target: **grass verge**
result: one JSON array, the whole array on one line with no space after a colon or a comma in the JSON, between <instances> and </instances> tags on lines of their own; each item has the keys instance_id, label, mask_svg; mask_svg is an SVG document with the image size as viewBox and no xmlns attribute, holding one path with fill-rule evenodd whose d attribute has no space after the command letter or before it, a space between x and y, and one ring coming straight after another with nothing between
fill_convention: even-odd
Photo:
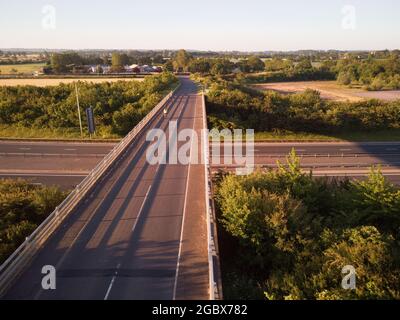
<instances>
[{"instance_id":1,"label":"grass verge","mask_svg":"<svg viewBox=\"0 0 400 320\"><path fill-rule=\"evenodd\" d=\"M318 134L302 132L292 132L288 131L282 132L255 132L255 140L258 141L325 141L339 141L364 142L368 141L373 142L396 141L400 141L400 129L393 129L391 130L383 130L367 132L359 132L355 131L351 132L345 132L334 134Z\"/></svg>"},{"instance_id":2,"label":"grass verge","mask_svg":"<svg viewBox=\"0 0 400 320\"><path fill-rule=\"evenodd\" d=\"M102 133L101 131L90 139L89 135L85 131L82 138L79 128L63 128L55 129L47 128L19 127L4 124L0 124L0 138L11 139L44 139L49 140L54 139L77 140L111 140L120 139L121 137L115 134L107 132Z\"/></svg>"}]
</instances>

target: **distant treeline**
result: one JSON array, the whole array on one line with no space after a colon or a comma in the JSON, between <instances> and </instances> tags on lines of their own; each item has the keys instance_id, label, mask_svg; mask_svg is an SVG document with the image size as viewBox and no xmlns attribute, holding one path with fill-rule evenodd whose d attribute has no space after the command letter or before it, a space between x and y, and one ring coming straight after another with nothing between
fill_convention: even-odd
<instances>
[{"instance_id":1,"label":"distant treeline","mask_svg":"<svg viewBox=\"0 0 400 320\"><path fill-rule=\"evenodd\" d=\"M14 60L2 60L0 61L0 65L19 65L30 64L45 63L46 61L46 59L39 60L35 59L29 59L25 60L20 60L22 61Z\"/></svg>"},{"instance_id":2,"label":"distant treeline","mask_svg":"<svg viewBox=\"0 0 400 320\"><path fill-rule=\"evenodd\" d=\"M65 73L70 72L75 67L86 65L109 65L114 67L118 71L122 66L135 64L142 65L146 64L150 65L155 64L164 64L164 57L159 54L140 54L136 55L118 52L114 52L111 54L106 54L101 56L92 54L83 55L73 51L69 51L71 52L55 53L51 54L50 60L46 69L46 73Z\"/></svg>"},{"instance_id":3,"label":"distant treeline","mask_svg":"<svg viewBox=\"0 0 400 320\"><path fill-rule=\"evenodd\" d=\"M371 57L366 60L351 59L338 61L332 68L338 74L337 78L339 83L346 85L360 85L369 90L396 89L400 89L400 55L392 55L386 59L375 59Z\"/></svg>"},{"instance_id":4,"label":"distant treeline","mask_svg":"<svg viewBox=\"0 0 400 320\"><path fill-rule=\"evenodd\" d=\"M360 86L367 90L400 89L400 56L394 54L384 59L377 59L371 56L367 59L359 59L354 57L346 59L325 61L317 64L319 66L314 66L308 58L296 63L290 60L274 59L265 62L266 68L264 74L252 75L251 74L240 78L240 76L234 77L249 83L262 83L271 82L294 81L327 80L337 80L340 84Z\"/></svg>"},{"instance_id":5,"label":"distant treeline","mask_svg":"<svg viewBox=\"0 0 400 320\"><path fill-rule=\"evenodd\" d=\"M342 102L328 101L321 98L319 92L312 90L308 90L303 93L284 95L274 92L263 92L247 88L231 82L214 80L208 83L207 103L208 117L211 128L252 128L259 132L283 131L306 132L322 134L331 134L357 130L361 132L379 129L400 129L400 105L398 101L388 102L373 100L358 102Z\"/></svg>"},{"instance_id":6,"label":"distant treeline","mask_svg":"<svg viewBox=\"0 0 400 320\"><path fill-rule=\"evenodd\" d=\"M92 106L99 135L106 137L112 133L123 136L128 132L160 101L164 94L174 86L178 81L176 77L170 73L164 73L159 75L146 77L144 81L122 81L96 84L83 82L78 82L80 104L82 109ZM0 87L0 124L12 125L20 127L39 128L77 128L79 124L76 106L76 97L74 84L61 84L57 86L40 87L28 86ZM82 110L82 117L85 122L85 116Z\"/></svg>"}]
</instances>

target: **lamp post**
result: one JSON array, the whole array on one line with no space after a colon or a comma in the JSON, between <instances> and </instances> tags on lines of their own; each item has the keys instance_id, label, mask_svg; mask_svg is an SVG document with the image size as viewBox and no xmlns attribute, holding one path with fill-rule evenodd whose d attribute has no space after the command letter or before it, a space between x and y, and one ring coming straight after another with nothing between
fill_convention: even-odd
<instances>
[{"instance_id":1,"label":"lamp post","mask_svg":"<svg viewBox=\"0 0 400 320\"><path fill-rule=\"evenodd\" d=\"M78 90L76 82L75 83L76 98L77 104L78 114L80 129L81 137L83 137L83 133L81 117L79 101L78 92Z\"/></svg>"}]
</instances>

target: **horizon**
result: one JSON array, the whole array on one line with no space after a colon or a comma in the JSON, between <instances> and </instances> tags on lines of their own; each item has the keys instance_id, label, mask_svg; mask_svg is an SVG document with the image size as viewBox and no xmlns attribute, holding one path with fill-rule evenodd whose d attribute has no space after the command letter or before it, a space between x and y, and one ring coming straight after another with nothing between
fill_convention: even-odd
<instances>
[{"instance_id":1,"label":"horizon","mask_svg":"<svg viewBox=\"0 0 400 320\"><path fill-rule=\"evenodd\" d=\"M396 51L400 50L400 48L389 49L385 48L381 49L351 49L347 50L341 49L305 49L283 50L258 50L254 51L236 50L207 50L180 48L165 49L152 48L148 49L138 48L38 48L31 48L17 47L13 48L7 47L0 47L1 51L43 51L144 51L142 52L151 51L156 51L154 52L163 51L178 51L183 49L188 52L192 52L231 53L273 53L294 53L306 51L321 52L371 52Z\"/></svg>"},{"instance_id":2,"label":"horizon","mask_svg":"<svg viewBox=\"0 0 400 320\"><path fill-rule=\"evenodd\" d=\"M396 15L400 10L400 2L393 0L383 0L379 2L368 0L335 0L328 3L312 0L302 3L292 0L283 0L278 3L272 1L250 0L245 3L237 0L214 2L210 0L204 0L201 5L177 0L171 0L168 4L162 1L142 2L133 3L126 0L115 0L110 8L106 1L88 2L72 0L67 3L57 0L39 0L34 3L24 0L14 3L0 3L0 30L8 30L0 34L0 43L3 48L43 48L49 50L108 50L177 50L181 48L195 48L189 51L242 52L255 52L274 51L285 52L305 50L326 51L332 50L345 51L370 51L393 50L400 47L400 21Z\"/></svg>"}]
</instances>

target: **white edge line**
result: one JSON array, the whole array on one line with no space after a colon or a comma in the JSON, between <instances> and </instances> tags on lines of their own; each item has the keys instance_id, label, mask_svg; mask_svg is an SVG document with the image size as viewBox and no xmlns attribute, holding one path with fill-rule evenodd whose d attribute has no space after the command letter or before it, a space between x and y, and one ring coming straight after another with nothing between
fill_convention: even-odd
<instances>
[{"instance_id":1,"label":"white edge line","mask_svg":"<svg viewBox=\"0 0 400 320\"><path fill-rule=\"evenodd\" d=\"M117 266L117 270L116 270L114 275L111 281L105 296L104 299L105 300L109 299L108 298L114 283L117 275L118 275L118 269L119 269L121 265L120 262Z\"/></svg>"},{"instance_id":2,"label":"white edge line","mask_svg":"<svg viewBox=\"0 0 400 320\"><path fill-rule=\"evenodd\" d=\"M190 158L188 168L188 173L186 183L185 195L183 208L183 212L180 237L179 249L178 253L176 270L174 284L173 292L173 296L172 300L176 300L176 294L178 281L180 262L181 255L182 249L182 241L184 229L184 224L185 220L187 203L187 199L189 184L190 172L193 154L193 133L195 126L197 106L197 102L196 100L195 107L195 113L193 123L191 139L191 147Z\"/></svg>"},{"instance_id":3,"label":"white edge line","mask_svg":"<svg viewBox=\"0 0 400 320\"><path fill-rule=\"evenodd\" d=\"M203 149L204 147L204 163L205 185L205 192L206 212L207 234L207 243L209 271L209 300L215 300L215 294L214 287L215 283L213 265L213 259L211 249L212 242L211 235L211 219L210 215L211 213L209 193L209 188L208 184L209 180L208 173L210 163L209 162L210 156L209 152L209 148L208 131L205 131L203 136L204 142ZM206 113L205 98L203 92L202 97L203 118L204 128L208 130L207 124Z\"/></svg>"}]
</instances>

